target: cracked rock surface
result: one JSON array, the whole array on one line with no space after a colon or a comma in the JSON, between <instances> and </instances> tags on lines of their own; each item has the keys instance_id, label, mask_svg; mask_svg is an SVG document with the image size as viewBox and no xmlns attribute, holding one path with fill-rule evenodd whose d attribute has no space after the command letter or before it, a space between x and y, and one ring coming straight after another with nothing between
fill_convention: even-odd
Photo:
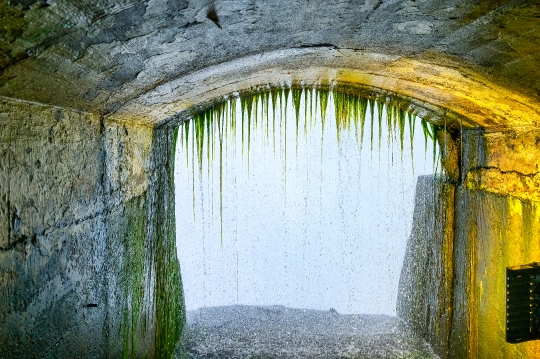
<instances>
[{"instance_id":1,"label":"cracked rock surface","mask_svg":"<svg viewBox=\"0 0 540 359\"><path fill-rule=\"evenodd\" d=\"M0 95L103 114L113 113L131 101L162 85L196 71L244 57L278 50L327 47L419 59L432 63L446 64L461 71L472 65L480 73L494 79L498 83L527 93L537 99L540 92L540 73L537 65L540 60L540 47L538 27L540 12L537 1L464 1L457 0L423 1L400 0L394 1L369 0L361 1L317 0L308 2L295 0L250 1L170 0L166 1L140 0L81 2L63 0L17 1L0 1L0 17L3 29L0 35Z\"/></svg>"}]
</instances>

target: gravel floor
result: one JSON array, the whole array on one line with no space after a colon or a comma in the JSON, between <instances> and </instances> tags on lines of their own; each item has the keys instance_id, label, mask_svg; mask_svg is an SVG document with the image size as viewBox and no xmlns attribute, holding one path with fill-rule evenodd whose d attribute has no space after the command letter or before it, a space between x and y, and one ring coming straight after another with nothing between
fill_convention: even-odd
<instances>
[{"instance_id":1,"label":"gravel floor","mask_svg":"<svg viewBox=\"0 0 540 359\"><path fill-rule=\"evenodd\" d=\"M294 309L281 306L228 306L206 308L187 312L187 324L186 346L189 358L195 359L204 358L352 358L437 358L427 343L414 335L399 318L383 315L342 315L333 310L325 311Z\"/></svg>"}]
</instances>

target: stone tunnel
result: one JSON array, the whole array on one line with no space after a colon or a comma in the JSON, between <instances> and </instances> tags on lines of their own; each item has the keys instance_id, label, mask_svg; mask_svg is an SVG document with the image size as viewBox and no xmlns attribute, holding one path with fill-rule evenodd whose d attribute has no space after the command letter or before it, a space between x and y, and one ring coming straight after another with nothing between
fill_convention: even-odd
<instances>
[{"instance_id":1,"label":"stone tunnel","mask_svg":"<svg viewBox=\"0 0 540 359\"><path fill-rule=\"evenodd\" d=\"M440 191L444 207L437 217L437 232L418 234L433 252L433 262L426 268L406 268L408 297L400 302L397 312L424 336L441 358L539 358L540 341L510 344L505 341L505 268L540 260L540 2L522 0L364 0L264 1L156 0L136 1L0 0L0 358L77 358L126 357L171 358L178 346L185 320L182 287L176 250L173 171L176 130L180 122L222 97L267 86L341 86L391 98L398 106L446 129L436 133L449 177Z\"/></svg>"}]
</instances>

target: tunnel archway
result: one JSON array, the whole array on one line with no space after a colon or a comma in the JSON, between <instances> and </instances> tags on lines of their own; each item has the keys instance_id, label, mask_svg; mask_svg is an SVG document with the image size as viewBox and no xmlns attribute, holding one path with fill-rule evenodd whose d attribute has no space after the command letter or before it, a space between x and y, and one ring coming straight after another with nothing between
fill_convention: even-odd
<instances>
[{"instance_id":1,"label":"tunnel archway","mask_svg":"<svg viewBox=\"0 0 540 359\"><path fill-rule=\"evenodd\" d=\"M361 87L364 92L385 93L401 98L425 118L430 118L433 123L441 124L444 116L450 127L480 128L495 131L533 127L540 122L540 116L536 100L526 95L520 95L493 82L486 76L471 69L460 69L440 63L406 58L384 54L322 47L324 48L283 50L262 53L208 67L159 86L116 110L110 117L118 120L135 121L142 123L162 123L184 119L207 106L215 99L260 87L286 85L310 85L357 88Z\"/></svg>"},{"instance_id":2,"label":"tunnel archway","mask_svg":"<svg viewBox=\"0 0 540 359\"><path fill-rule=\"evenodd\" d=\"M534 356L539 350L537 343L507 344L504 339L504 267L540 260L537 241L540 194L539 154L538 10L535 1L475 1L464 4L451 0L439 2L365 1L359 5L341 1L284 2L218 1L169 1L160 6L151 1L110 1L76 4L63 1L7 1L0 5L5 32L1 33L0 58L1 134L0 179L0 258L1 300L0 355L26 357L71 356L74 348L81 348L81 356L170 356L176 344L182 313L174 255L170 212L173 189L170 180L175 127L193 106L203 108L214 98L253 87L282 83L328 84L382 89L417 103L419 115L425 107L433 109L433 120L456 114L465 124L460 147L463 183L457 186L453 254L462 260L450 289L454 297L451 333L439 332L436 325L427 335L444 358L446 352L463 357L490 358L495 350L500 356L523 358Z\"/></svg>"},{"instance_id":3,"label":"tunnel archway","mask_svg":"<svg viewBox=\"0 0 540 359\"><path fill-rule=\"evenodd\" d=\"M324 80L315 75L315 85L342 88L354 88L360 92L381 98L386 98L414 113L421 114L435 124L446 123L450 132L441 136L440 141L451 146L441 149L446 156L454 156L452 166L458 166L461 172L444 195L449 201L445 205L448 210L443 214L444 229L438 249L442 255L441 261L444 272L453 272L456 266L460 267L455 274L442 281L431 282L431 290L445 292L442 297L436 298L437 306L458 306L449 310L445 315L445 325L431 324L427 326L431 332L425 333L425 321L416 328L425 335L440 355L470 355L468 353L485 350L486 346L477 343L478 313L474 307L475 299L469 297L469 302L464 306L457 305L453 296L456 292L462 299L467 288L474 286L477 279L469 276L476 270L468 267L464 261L476 258L472 248L474 240L462 231L466 213L471 216L471 211L463 207L464 203L455 203L460 199L458 191L483 189L496 194L508 194L508 187L502 189L500 180L495 180L497 173L483 174L492 170L484 168L482 161L501 163L500 153L494 153L505 149L500 147L500 141L511 133L519 133L518 137L535 128L535 120L527 122L537 116L526 107L496 106L494 102L499 101L506 96L503 89L495 89L483 82L478 83L476 88L469 83L455 82L461 84L455 88L471 90L483 89L477 93L464 91L460 93L465 99L455 101L453 106L442 108L432 104L447 98L457 99L456 93L446 88L435 87L426 92L430 95L438 94L434 101L420 101L413 97L371 87L360 81L360 86L351 82ZM170 124L181 121L192 113L213 105L210 97L219 94L218 99L223 98L225 91L232 91L238 94L255 89L269 88L270 79L275 79L275 73L268 75L262 71L265 82L261 84L258 76L248 77L246 82L237 76L232 84L224 84L222 88L215 88L215 79L200 82L211 84L192 96L201 102L184 104L187 110L179 110L176 115L169 117ZM308 81L286 82L299 74L287 69L281 75L285 80L281 83L289 83L296 86L309 87ZM530 189L522 193L515 188L509 195L528 201L532 198ZM462 333L453 328L463 328L463 325L472 326L465 338ZM483 121L482 126L462 115L466 113ZM498 94L490 100L482 96L482 91ZM354 79L364 79L354 71L346 72ZM535 142L533 136L517 140L527 143ZM179 109L179 104L172 103L171 108ZM468 101L472 98L479 103L473 105ZM536 347L532 344L526 349L534 351ZM514 348L508 346L505 350L513 352ZM212 69L211 73L216 74L220 72ZM482 176L487 179L489 183L483 182ZM498 291L504 291L503 287L499 287ZM189 87L181 90L191 91ZM469 222L466 226L476 225ZM492 122L488 119L498 118ZM465 201L472 200L465 197ZM457 250L454 246L461 246Z\"/></svg>"}]
</instances>

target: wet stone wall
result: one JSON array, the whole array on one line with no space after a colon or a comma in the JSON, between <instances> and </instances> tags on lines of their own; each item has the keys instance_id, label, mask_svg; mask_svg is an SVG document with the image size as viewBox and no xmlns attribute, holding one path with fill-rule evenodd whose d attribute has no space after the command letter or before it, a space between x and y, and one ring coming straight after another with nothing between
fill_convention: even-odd
<instances>
[{"instance_id":1,"label":"wet stone wall","mask_svg":"<svg viewBox=\"0 0 540 359\"><path fill-rule=\"evenodd\" d=\"M453 206L455 187L440 178L431 176L420 176L417 183L412 231L408 242L403 264L398 293L397 314L409 324L415 332L427 340L431 345L436 353L442 358L454 357L449 355L449 343L452 321L452 292L453 270L452 266L453 224Z\"/></svg>"},{"instance_id":2,"label":"wet stone wall","mask_svg":"<svg viewBox=\"0 0 540 359\"><path fill-rule=\"evenodd\" d=\"M505 342L506 319L506 267L540 261L540 168L540 131L533 129L522 129L518 131L483 133L474 131L466 132L464 138L464 183L456 196L456 243L460 250L456 252L455 267L462 272L454 290L461 292L459 298L468 300L456 300L456 304L467 308L468 316L468 357L475 358L535 358L540 352L540 341L511 344ZM452 328L455 332L464 331L464 321Z\"/></svg>"},{"instance_id":3,"label":"wet stone wall","mask_svg":"<svg viewBox=\"0 0 540 359\"><path fill-rule=\"evenodd\" d=\"M408 245L401 278L398 302L398 314L430 342L436 352L443 358L536 358L540 350L539 341L511 344L505 341L506 321L506 267L540 261L540 224L539 185L540 131L532 129L514 131L486 133L476 130L464 130L459 151L461 159L460 174L458 181L443 182L427 178L419 178L412 232Z\"/></svg>"},{"instance_id":4,"label":"wet stone wall","mask_svg":"<svg viewBox=\"0 0 540 359\"><path fill-rule=\"evenodd\" d=\"M173 195L169 154L174 137L174 129L127 125L104 120L97 116L59 108L5 99L0 102L0 266L0 358L99 357L169 357L176 345L181 325L181 290L174 235L174 215L170 201Z\"/></svg>"},{"instance_id":5,"label":"wet stone wall","mask_svg":"<svg viewBox=\"0 0 540 359\"><path fill-rule=\"evenodd\" d=\"M99 117L57 108L1 99L0 106L1 135L0 176L0 312L0 357L9 358L67 356L74 341L79 342L79 347L92 355L98 355L104 348L102 330L106 320L105 296L106 291L105 258L107 233L105 224L107 219L102 182L103 174L103 151L100 138L101 124Z\"/></svg>"}]
</instances>

